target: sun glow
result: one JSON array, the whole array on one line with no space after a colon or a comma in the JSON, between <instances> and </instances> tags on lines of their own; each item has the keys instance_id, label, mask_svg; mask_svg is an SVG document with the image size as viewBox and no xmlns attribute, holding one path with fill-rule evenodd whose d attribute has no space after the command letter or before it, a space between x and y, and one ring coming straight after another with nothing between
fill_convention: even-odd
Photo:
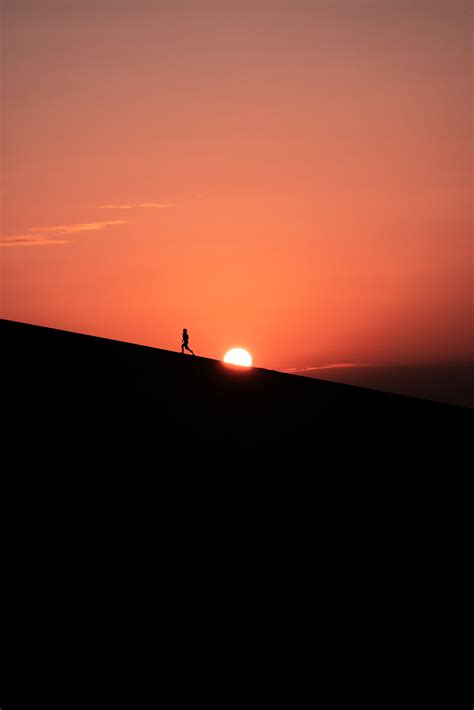
<instances>
[{"instance_id":1,"label":"sun glow","mask_svg":"<svg viewBox=\"0 0 474 710\"><path fill-rule=\"evenodd\" d=\"M252 366L252 358L249 352L244 349L240 348L233 348L226 353L224 357L224 362L228 364L232 364L241 366L248 367Z\"/></svg>"}]
</instances>

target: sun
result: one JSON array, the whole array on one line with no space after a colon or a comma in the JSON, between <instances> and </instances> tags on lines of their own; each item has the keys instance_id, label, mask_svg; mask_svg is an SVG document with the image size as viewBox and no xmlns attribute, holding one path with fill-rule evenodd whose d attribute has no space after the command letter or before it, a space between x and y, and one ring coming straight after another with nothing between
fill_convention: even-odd
<instances>
[{"instance_id":1,"label":"sun","mask_svg":"<svg viewBox=\"0 0 474 710\"><path fill-rule=\"evenodd\" d=\"M246 367L252 366L252 358L250 354L247 350L240 348L233 348L226 353L224 357L224 362L228 364L232 364L241 366Z\"/></svg>"}]
</instances>

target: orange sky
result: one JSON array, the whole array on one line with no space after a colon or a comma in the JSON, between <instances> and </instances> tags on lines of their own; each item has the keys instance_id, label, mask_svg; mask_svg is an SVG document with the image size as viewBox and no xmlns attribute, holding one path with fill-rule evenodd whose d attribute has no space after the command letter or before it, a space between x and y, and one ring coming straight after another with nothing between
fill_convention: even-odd
<instances>
[{"instance_id":1,"label":"orange sky","mask_svg":"<svg viewBox=\"0 0 474 710\"><path fill-rule=\"evenodd\" d=\"M221 358L231 345L249 348L256 365L278 369L341 362L377 363L464 360L470 356L472 316L472 122L471 3L455 0L232 2L112 0L4 1L2 151L4 190L1 231L1 317L179 350L183 326L189 329L191 347L200 355Z\"/></svg>"}]
</instances>

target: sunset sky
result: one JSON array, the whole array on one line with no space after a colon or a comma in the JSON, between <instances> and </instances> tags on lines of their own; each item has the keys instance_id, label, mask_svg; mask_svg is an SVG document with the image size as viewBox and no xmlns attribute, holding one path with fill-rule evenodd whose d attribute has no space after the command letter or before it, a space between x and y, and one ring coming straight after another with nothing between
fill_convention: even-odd
<instances>
[{"instance_id":1,"label":"sunset sky","mask_svg":"<svg viewBox=\"0 0 474 710\"><path fill-rule=\"evenodd\" d=\"M467 360L472 352L472 3L459 0L172 1L144 0L10 0L3 3L2 120L1 317L180 351L181 331L186 326L196 354L219 359L233 345L249 349L257 366L277 369L307 367L332 363L407 363Z\"/></svg>"}]
</instances>

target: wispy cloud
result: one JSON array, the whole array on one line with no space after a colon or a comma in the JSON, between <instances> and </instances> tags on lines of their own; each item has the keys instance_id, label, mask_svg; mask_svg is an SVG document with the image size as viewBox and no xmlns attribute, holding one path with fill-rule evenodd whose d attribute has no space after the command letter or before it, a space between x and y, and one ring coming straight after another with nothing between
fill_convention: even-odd
<instances>
[{"instance_id":1,"label":"wispy cloud","mask_svg":"<svg viewBox=\"0 0 474 710\"><path fill-rule=\"evenodd\" d=\"M70 240L56 239L47 237L40 235L12 235L8 236L0 237L0 248L25 247L35 246L33 247L68 244L73 242Z\"/></svg>"},{"instance_id":2,"label":"wispy cloud","mask_svg":"<svg viewBox=\"0 0 474 710\"><path fill-rule=\"evenodd\" d=\"M70 234L79 232L100 230L112 225L123 224L127 223L127 220L115 220L113 221L108 221L84 223L79 223L68 225L62 225L42 227L32 228L28 231L37 232L44 232L52 234Z\"/></svg>"},{"instance_id":3,"label":"wispy cloud","mask_svg":"<svg viewBox=\"0 0 474 710\"><path fill-rule=\"evenodd\" d=\"M45 246L60 245L73 243L73 240L60 238L56 237L57 234L60 237L66 235L71 235L82 232L100 230L110 226L127 223L127 219L110 221L79 223L74 224L29 228L29 234L13 235L0 236L0 247L5 248L14 247Z\"/></svg>"},{"instance_id":4,"label":"wispy cloud","mask_svg":"<svg viewBox=\"0 0 474 710\"><path fill-rule=\"evenodd\" d=\"M137 208L153 208L160 209L174 207L177 205L174 203L148 203L144 202L142 203L133 203L117 204L99 205L95 207L98 209L118 209L125 210Z\"/></svg>"},{"instance_id":5,"label":"wispy cloud","mask_svg":"<svg viewBox=\"0 0 474 710\"><path fill-rule=\"evenodd\" d=\"M347 368L368 367L375 366L371 363L331 363L327 364L318 366L312 366L300 368L287 368L282 371L285 372L292 372L297 373L309 371L313 371L330 369L337 368Z\"/></svg>"}]
</instances>

